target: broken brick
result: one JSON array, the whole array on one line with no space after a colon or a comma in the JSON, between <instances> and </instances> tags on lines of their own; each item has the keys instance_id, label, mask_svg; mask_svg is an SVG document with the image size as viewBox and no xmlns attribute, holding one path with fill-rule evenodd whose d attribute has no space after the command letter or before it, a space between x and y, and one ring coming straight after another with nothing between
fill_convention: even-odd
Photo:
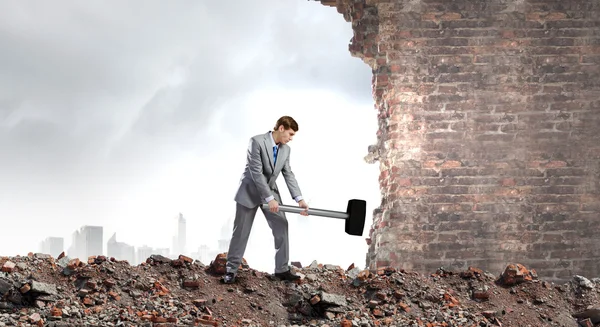
<instances>
[{"instance_id":1,"label":"broken brick","mask_svg":"<svg viewBox=\"0 0 600 327\"><path fill-rule=\"evenodd\" d=\"M216 321L209 320L198 318L194 321L197 323L203 324L206 325L211 325L216 327L218 326L218 322Z\"/></svg>"},{"instance_id":2,"label":"broken brick","mask_svg":"<svg viewBox=\"0 0 600 327\"><path fill-rule=\"evenodd\" d=\"M62 310L60 308L54 307L50 310L50 312L51 316L56 317L61 317L63 314Z\"/></svg>"},{"instance_id":3,"label":"broken brick","mask_svg":"<svg viewBox=\"0 0 600 327\"><path fill-rule=\"evenodd\" d=\"M121 299L120 295L117 293L113 291L109 291L111 292L108 292L108 296L109 295L114 299L118 301Z\"/></svg>"},{"instance_id":4,"label":"broken brick","mask_svg":"<svg viewBox=\"0 0 600 327\"><path fill-rule=\"evenodd\" d=\"M472 294L474 299L483 300L488 300L490 296L489 292L487 291L478 290L474 290Z\"/></svg>"},{"instance_id":5,"label":"broken brick","mask_svg":"<svg viewBox=\"0 0 600 327\"><path fill-rule=\"evenodd\" d=\"M314 295L310 300L310 302L313 306L314 305L321 301L320 297L318 295Z\"/></svg>"},{"instance_id":6,"label":"broken brick","mask_svg":"<svg viewBox=\"0 0 600 327\"><path fill-rule=\"evenodd\" d=\"M537 274L534 269L528 270L524 265L520 264L508 264L498 280L498 282L506 286L511 286L519 284L525 282L535 280L537 279Z\"/></svg>"},{"instance_id":7,"label":"broken brick","mask_svg":"<svg viewBox=\"0 0 600 327\"><path fill-rule=\"evenodd\" d=\"M405 302L400 302L398 305L406 312L410 312L411 310L408 304L404 303Z\"/></svg>"},{"instance_id":8,"label":"broken brick","mask_svg":"<svg viewBox=\"0 0 600 327\"><path fill-rule=\"evenodd\" d=\"M104 284L107 288L111 288L115 286L116 284L114 280L110 279L105 279L107 280L103 280L103 286Z\"/></svg>"},{"instance_id":9,"label":"broken brick","mask_svg":"<svg viewBox=\"0 0 600 327\"><path fill-rule=\"evenodd\" d=\"M74 258L69 261L67 266L68 268L73 270L74 269L77 267L79 267L81 263L79 259L78 258Z\"/></svg>"},{"instance_id":10,"label":"broken brick","mask_svg":"<svg viewBox=\"0 0 600 327\"><path fill-rule=\"evenodd\" d=\"M10 273L13 272L16 266L15 263L14 263L10 261L6 261L2 267L1 271L4 272Z\"/></svg>"},{"instance_id":11,"label":"broken brick","mask_svg":"<svg viewBox=\"0 0 600 327\"><path fill-rule=\"evenodd\" d=\"M31 288L32 287L28 284L23 285L20 289L20 292L23 294L27 293Z\"/></svg>"},{"instance_id":12,"label":"broken brick","mask_svg":"<svg viewBox=\"0 0 600 327\"><path fill-rule=\"evenodd\" d=\"M215 274L222 275L226 273L227 254L226 252L224 253L219 253L215 258L210 264L209 266L209 270L210 272ZM242 262L239 267L240 269L249 267L245 258L242 258Z\"/></svg>"},{"instance_id":13,"label":"broken brick","mask_svg":"<svg viewBox=\"0 0 600 327\"><path fill-rule=\"evenodd\" d=\"M193 263L193 259L184 255L179 255L179 258L177 258L183 262L188 263Z\"/></svg>"},{"instance_id":14,"label":"broken brick","mask_svg":"<svg viewBox=\"0 0 600 327\"><path fill-rule=\"evenodd\" d=\"M166 317L158 316L152 316L152 318L150 320L155 323L165 323L167 322L167 318Z\"/></svg>"},{"instance_id":15,"label":"broken brick","mask_svg":"<svg viewBox=\"0 0 600 327\"><path fill-rule=\"evenodd\" d=\"M377 308L374 308L372 312L375 317L379 317L380 318L385 316L385 315L382 310L381 310Z\"/></svg>"},{"instance_id":16,"label":"broken brick","mask_svg":"<svg viewBox=\"0 0 600 327\"><path fill-rule=\"evenodd\" d=\"M196 280L185 280L183 283L183 287L188 288L199 288L200 286L200 281Z\"/></svg>"}]
</instances>

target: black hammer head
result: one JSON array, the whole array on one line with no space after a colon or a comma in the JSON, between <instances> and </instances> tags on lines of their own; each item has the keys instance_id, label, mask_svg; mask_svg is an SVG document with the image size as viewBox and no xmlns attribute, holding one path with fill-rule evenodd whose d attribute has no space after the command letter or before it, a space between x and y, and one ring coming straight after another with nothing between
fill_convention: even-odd
<instances>
[{"instance_id":1,"label":"black hammer head","mask_svg":"<svg viewBox=\"0 0 600 327\"><path fill-rule=\"evenodd\" d=\"M345 232L350 235L358 236L362 236L364 228L366 216L366 200L352 199L348 201L347 211L348 217L345 222Z\"/></svg>"}]
</instances>

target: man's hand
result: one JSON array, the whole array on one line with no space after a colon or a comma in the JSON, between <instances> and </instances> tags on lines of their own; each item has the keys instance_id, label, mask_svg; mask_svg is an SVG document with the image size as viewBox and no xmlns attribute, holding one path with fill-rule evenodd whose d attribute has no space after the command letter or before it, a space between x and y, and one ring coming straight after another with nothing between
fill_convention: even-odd
<instances>
[{"instance_id":1,"label":"man's hand","mask_svg":"<svg viewBox=\"0 0 600 327\"><path fill-rule=\"evenodd\" d=\"M278 202L274 199L272 199L272 200L268 202L270 212L277 213L279 211L279 207Z\"/></svg>"},{"instance_id":2,"label":"man's hand","mask_svg":"<svg viewBox=\"0 0 600 327\"><path fill-rule=\"evenodd\" d=\"M308 216L308 212L307 211L309 208L307 204L304 200L302 200L298 202L299 207L305 208L307 210L302 211L300 214L304 216Z\"/></svg>"}]
</instances>

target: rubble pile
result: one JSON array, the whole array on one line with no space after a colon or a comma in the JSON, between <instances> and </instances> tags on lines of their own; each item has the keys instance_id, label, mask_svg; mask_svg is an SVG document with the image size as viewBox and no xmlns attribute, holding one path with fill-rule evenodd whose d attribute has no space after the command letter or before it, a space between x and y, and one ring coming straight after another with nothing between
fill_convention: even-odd
<instances>
[{"instance_id":1,"label":"rubble pile","mask_svg":"<svg viewBox=\"0 0 600 327\"><path fill-rule=\"evenodd\" d=\"M182 255L176 260L153 254L142 264L133 267L127 262L101 256L90 257L86 262L60 255L57 259L48 255L31 253L26 256L0 257L0 326L160 326L165 327L188 326L284 326L365 327L388 326L443 327L466 326L600 326L599 280L576 275L568 283L558 284L539 280L535 271L517 263L507 265L505 270L497 275L472 267L464 271L451 271L441 268L428 275L386 267L373 271L351 266L345 269L339 266L314 262L305 267L296 261L291 268L303 278L295 282L282 281L269 274L252 269L244 260L235 284L224 284L219 280L224 272L225 254L220 254L208 266Z\"/></svg>"}]
</instances>

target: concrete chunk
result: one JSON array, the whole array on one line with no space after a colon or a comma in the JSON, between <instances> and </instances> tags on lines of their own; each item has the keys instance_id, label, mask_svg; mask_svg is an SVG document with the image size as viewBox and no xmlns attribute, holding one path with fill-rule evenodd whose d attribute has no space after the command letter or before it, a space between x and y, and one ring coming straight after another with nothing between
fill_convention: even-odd
<instances>
[{"instance_id":1,"label":"concrete chunk","mask_svg":"<svg viewBox=\"0 0 600 327\"><path fill-rule=\"evenodd\" d=\"M9 290L13 288L13 284L9 281L2 278L0 278L0 295L2 295L6 294Z\"/></svg>"},{"instance_id":2,"label":"concrete chunk","mask_svg":"<svg viewBox=\"0 0 600 327\"><path fill-rule=\"evenodd\" d=\"M57 294L56 285L52 284L45 283L37 281L32 281L31 286L31 291L50 295L55 295Z\"/></svg>"},{"instance_id":3,"label":"concrete chunk","mask_svg":"<svg viewBox=\"0 0 600 327\"><path fill-rule=\"evenodd\" d=\"M319 295L321 299L320 303L331 305L342 306L346 306L347 304L346 298L344 296L340 295L323 292L322 291Z\"/></svg>"}]
</instances>

